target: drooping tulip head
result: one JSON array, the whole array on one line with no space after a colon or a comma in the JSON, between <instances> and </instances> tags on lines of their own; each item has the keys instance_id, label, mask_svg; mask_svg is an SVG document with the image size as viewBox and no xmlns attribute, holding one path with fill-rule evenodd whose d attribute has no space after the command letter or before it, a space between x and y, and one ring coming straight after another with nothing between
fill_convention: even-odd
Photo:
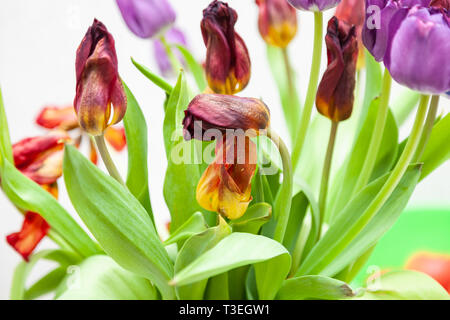
<instances>
[{"instance_id":1,"label":"drooping tulip head","mask_svg":"<svg viewBox=\"0 0 450 320\"><path fill-rule=\"evenodd\" d=\"M137 36L141 38L150 38L156 36L172 25L175 21L176 15L168 0L116 0L118 6L125 22L130 30Z\"/></svg>"},{"instance_id":2,"label":"drooping tulip head","mask_svg":"<svg viewBox=\"0 0 450 320\"><path fill-rule=\"evenodd\" d=\"M251 65L248 50L243 40L234 30L234 26L237 20L237 13L225 3L215 0L203 11L203 18L201 24L201 28L203 39L207 49L205 67L206 75L209 86L215 93L228 94L234 94L244 89L249 82Z\"/></svg>"},{"instance_id":3,"label":"drooping tulip head","mask_svg":"<svg viewBox=\"0 0 450 320\"><path fill-rule=\"evenodd\" d=\"M333 121L343 121L350 117L353 107L355 83L356 66L358 51L356 33L356 28L334 17L329 20L325 41L327 46L328 66L319 85L316 98L316 105L319 112Z\"/></svg>"},{"instance_id":4,"label":"drooping tulip head","mask_svg":"<svg viewBox=\"0 0 450 320\"><path fill-rule=\"evenodd\" d=\"M158 39L154 39L153 42L154 56L161 73L165 77L174 76L178 70L174 70L169 58L166 50L163 43ZM165 40L170 44L178 44L184 46L188 45L186 39L183 33L180 29L174 27L165 32ZM181 63L185 64L184 58L177 48L174 48L173 51L176 56Z\"/></svg>"},{"instance_id":5,"label":"drooping tulip head","mask_svg":"<svg viewBox=\"0 0 450 320\"><path fill-rule=\"evenodd\" d=\"M233 136L224 136L222 140L217 141L216 150L216 156L214 160L208 167L203 174L198 184L196 194L197 201L204 209L216 212L230 219L236 219L242 216L247 209L248 205L252 199L251 194L251 181L256 169L256 162L257 152L256 145L245 135L235 135Z\"/></svg>"},{"instance_id":6,"label":"drooping tulip head","mask_svg":"<svg viewBox=\"0 0 450 320\"><path fill-rule=\"evenodd\" d=\"M258 23L259 31L264 40L269 44L276 47L285 48L295 36L297 31L297 17L296 10L285 1L287 0L255 0L259 8L259 14Z\"/></svg>"},{"instance_id":7,"label":"drooping tulip head","mask_svg":"<svg viewBox=\"0 0 450 320\"><path fill-rule=\"evenodd\" d=\"M252 130L256 135L260 131L268 128L270 120L270 112L266 105L259 99L239 97L230 95L210 94L198 94L191 102L185 112L185 117L183 120L185 140L188 140L192 138L199 139L195 131L201 132L201 139L205 139L204 132L209 129L217 129L224 133L228 129L241 129L244 131Z\"/></svg>"},{"instance_id":8,"label":"drooping tulip head","mask_svg":"<svg viewBox=\"0 0 450 320\"><path fill-rule=\"evenodd\" d=\"M49 231L50 227L46 221L38 214L33 212L27 212L21 229L19 232L13 233L7 236L6 239L9 245L11 245L22 256L25 261L29 261L29 257L33 251L39 243L46 235Z\"/></svg>"},{"instance_id":9,"label":"drooping tulip head","mask_svg":"<svg viewBox=\"0 0 450 320\"><path fill-rule=\"evenodd\" d=\"M443 7L439 8L434 7L430 8L416 6L408 10L407 14L396 15L391 23L391 33L389 37L386 53L384 60L385 65L388 69L393 79L399 83L417 91L428 94L442 94L450 90L450 65L449 61L450 53L450 12Z\"/></svg>"},{"instance_id":10,"label":"drooping tulip head","mask_svg":"<svg viewBox=\"0 0 450 320\"><path fill-rule=\"evenodd\" d=\"M341 0L287 0L291 5L300 10L311 11L323 11L337 6Z\"/></svg>"},{"instance_id":11,"label":"drooping tulip head","mask_svg":"<svg viewBox=\"0 0 450 320\"><path fill-rule=\"evenodd\" d=\"M114 41L112 36L101 22L95 19L92 25L88 30L78 48L76 56L76 96L74 102L74 107L81 127L87 132L95 136L102 134L107 127L120 121L125 114L127 105L126 96L118 73L117 58L115 50ZM113 115L110 119L112 105L114 110Z\"/></svg>"},{"instance_id":12,"label":"drooping tulip head","mask_svg":"<svg viewBox=\"0 0 450 320\"><path fill-rule=\"evenodd\" d=\"M37 183L41 185L54 183L62 174L62 169L63 151L64 143L70 141L70 138L66 132L62 131L53 131L44 136L28 138L22 140L13 145L13 154L15 165L19 171Z\"/></svg>"}]
</instances>

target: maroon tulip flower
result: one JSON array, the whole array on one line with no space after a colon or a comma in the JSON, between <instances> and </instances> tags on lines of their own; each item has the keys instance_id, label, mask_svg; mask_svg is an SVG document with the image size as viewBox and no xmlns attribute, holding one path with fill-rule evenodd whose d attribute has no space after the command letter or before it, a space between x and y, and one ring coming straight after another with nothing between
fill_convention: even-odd
<instances>
[{"instance_id":1,"label":"maroon tulip flower","mask_svg":"<svg viewBox=\"0 0 450 320\"><path fill-rule=\"evenodd\" d=\"M328 22L327 34L325 40L327 46L328 66L323 76L319 86L316 98L316 105L319 112L331 120L336 122L348 119L352 113L354 97L356 66L358 51L357 40L355 27L349 25L345 22L334 17Z\"/></svg>"},{"instance_id":2,"label":"maroon tulip flower","mask_svg":"<svg viewBox=\"0 0 450 320\"><path fill-rule=\"evenodd\" d=\"M255 0L259 8L259 14L258 23L260 34L267 43L273 46L284 48L288 45L295 36L297 32L297 19L296 10L284 0Z\"/></svg>"},{"instance_id":3,"label":"maroon tulip flower","mask_svg":"<svg viewBox=\"0 0 450 320\"><path fill-rule=\"evenodd\" d=\"M251 64L247 48L243 40L234 30L234 26L237 20L237 13L225 3L215 0L203 11L203 19L201 23L202 36L207 49L205 68L207 79L210 87L215 93L230 94L234 94L244 89L247 85L249 81Z\"/></svg>"},{"instance_id":4,"label":"maroon tulip flower","mask_svg":"<svg viewBox=\"0 0 450 320\"><path fill-rule=\"evenodd\" d=\"M81 127L89 133L95 136L103 134L106 128L120 121L125 114L127 105L126 96L118 73L117 58L112 35L108 32L105 26L99 21L95 19L79 46L76 55L76 96L74 102L74 107ZM110 121L111 109L112 104L114 108L114 113Z\"/></svg>"}]
</instances>

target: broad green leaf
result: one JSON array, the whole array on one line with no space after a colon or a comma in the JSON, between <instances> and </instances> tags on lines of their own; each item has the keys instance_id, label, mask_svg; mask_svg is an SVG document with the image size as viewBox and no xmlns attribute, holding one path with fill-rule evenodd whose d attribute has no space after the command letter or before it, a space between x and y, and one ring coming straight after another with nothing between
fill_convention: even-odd
<instances>
[{"instance_id":1,"label":"broad green leaf","mask_svg":"<svg viewBox=\"0 0 450 320\"><path fill-rule=\"evenodd\" d=\"M243 216L238 219L230 221L230 225L232 226L234 232L245 232L254 234L258 234L261 227L271 218L272 208L269 204L261 202L256 204L249 207Z\"/></svg>"},{"instance_id":2,"label":"broad green leaf","mask_svg":"<svg viewBox=\"0 0 450 320\"><path fill-rule=\"evenodd\" d=\"M54 231L68 243L70 244L73 249L83 256L87 257L96 254L101 253L101 249L87 234L53 196L33 181L25 176L14 167L9 161L5 160L0 168L2 180L2 187L5 193L12 203L24 211L29 211L38 212L49 224Z\"/></svg>"},{"instance_id":3,"label":"broad green leaf","mask_svg":"<svg viewBox=\"0 0 450 320\"><path fill-rule=\"evenodd\" d=\"M428 142L423 155L420 161L425 163L422 171L421 180L424 178L442 164L450 159L450 113L443 118L438 122L437 122L433 128Z\"/></svg>"},{"instance_id":4,"label":"broad green leaf","mask_svg":"<svg viewBox=\"0 0 450 320\"><path fill-rule=\"evenodd\" d=\"M177 257L175 265L175 272L182 270L205 252L214 247L220 241L231 233L231 229L225 221L221 218L219 218L219 225L208 229L201 233L193 236L186 241ZM208 279L201 279L201 280L187 285L177 286L176 290L179 298L182 299L202 299L207 285Z\"/></svg>"},{"instance_id":5,"label":"broad green leaf","mask_svg":"<svg viewBox=\"0 0 450 320\"><path fill-rule=\"evenodd\" d=\"M107 256L103 255L89 257L78 266L74 266L68 270L69 273L61 287L58 290L57 299L62 300L157 300L157 292L150 282L146 279L121 268L114 260Z\"/></svg>"},{"instance_id":6,"label":"broad green leaf","mask_svg":"<svg viewBox=\"0 0 450 320\"><path fill-rule=\"evenodd\" d=\"M169 84L163 79L157 75L151 72L149 69L137 62L132 58L131 59L132 62L139 71L152 82L159 87L164 90L167 94L171 94L173 87Z\"/></svg>"},{"instance_id":7,"label":"broad green leaf","mask_svg":"<svg viewBox=\"0 0 450 320\"><path fill-rule=\"evenodd\" d=\"M283 52L283 50L288 50L267 45L267 56L271 71L279 92L282 107L287 126L292 140L293 142L298 130L297 124L299 123L301 107L299 98L297 92L298 92L295 79L292 84L293 88L293 92L290 92L289 85L286 74L287 67L285 61L285 57L287 57L287 51ZM295 72L290 65L289 67L293 78L295 78Z\"/></svg>"},{"instance_id":8,"label":"broad green leaf","mask_svg":"<svg viewBox=\"0 0 450 320\"><path fill-rule=\"evenodd\" d=\"M293 300L316 299L334 300L350 298L355 295L351 287L344 282L335 279L322 276L312 275L307 276L301 276L285 280L276 297L279 300Z\"/></svg>"},{"instance_id":9,"label":"broad green leaf","mask_svg":"<svg viewBox=\"0 0 450 320\"><path fill-rule=\"evenodd\" d=\"M349 156L340 169L334 180L330 191L329 200L327 206L329 208L326 214L326 221L332 222L336 219L339 212L341 211L354 195L354 189L365 161L370 141L372 136L379 107L379 99L374 99L370 107L366 119L361 129ZM396 158L398 142L398 129L394 118L391 112L389 111L381 144L377 157L371 179L372 181L390 170Z\"/></svg>"},{"instance_id":10,"label":"broad green leaf","mask_svg":"<svg viewBox=\"0 0 450 320\"><path fill-rule=\"evenodd\" d=\"M10 162L10 163L14 163L11 144L10 137L6 115L4 107L1 88L0 89L0 166L3 158Z\"/></svg>"},{"instance_id":11,"label":"broad green leaf","mask_svg":"<svg viewBox=\"0 0 450 320\"><path fill-rule=\"evenodd\" d=\"M147 125L143 114L134 96L124 82L122 82L127 96L127 110L124 119L123 119L126 135L128 154L128 171L126 184L129 190L139 201L149 214L153 222L154 220L149 194L148 179L148 174L147 155L148 151L147 132Z\"/></svg>"},{"instance_id":12,"label":"broad green leaf","mask_svg":"<svg viewBox=\"0 0 450 320\"><path fill-rule=\"evenodd\" d=\"M193 213L204 210L198 204L196 200L196 187L201 175L200 170L200 161L196 161L196 156L202 145L200 141L184 141L183 136L182 122L184 115L184 111L187 107L190 101L190 93L183 72L181 72L176 85L168 101L163 127L166 152L168 163L163 189L163 195L171 215L171 228L176 231ZM207 214L204 218L209 222Z\"/></svg>"},{"instance_id":13,"label":"broad green leaf","mask_svg":"<svg viewBox=\"0 0 450 320\"><path fill-rule=\"evenodd\" d=\"M302 224L303 224L303 220L306 214L309 203L308 199L304 193L300 191L292 197L292 201L289 219L284 237L283 244L289 251L292 255Z\"/></svg>"},{"instance_id":14,"label":"broad green leaf","mask_svg":"<svg viewBox=\"0 0 450 320\"><path fill-rule=\"evenodd\" d=\"M194 78L198 88L200 92L203 92L207 86L203 67L202 67L192 55L189 51L188 49L181 45L177 44L176 43L176 48L180 51L184 58L188 67Z\"/></svg>"},{"instance_id":15,"label":"broad green leaf","mask_svg":"<svg viewBox=\"0 0 450 320\"><path fill-rule=\"evenodd\" d=\"M176 241L184 240L192 236L201 232L205 231L208 227L201 212L196 212L181 226L176 230L172 233L168 239L163 242L165 246L178 242Z\"/></svg>"},{"instance_id":16,"label":"broad green leaf","mask_svg":"<svg viewBox=\"0 0 450 320\"><path fill-rule=\"evenodd\" d=\"M355 299L368 300L450 300L450 296L442 286L431 277L423 273L407 270L403 270L401 271L395 271L384 274L379 278L374 280L372 284L366 290L365 294L361 297Z\"/></svg>"},{"instance_id":17,"label":"broad green leaf","mask_svg":"<svg viewBox=\"0 0 450 320\"><path fill-rule=\"evenodd\" d=\"M388 178L389 173L371 183L362 190L351 200L325 234L314 247L302 264L296 275L304 275L319 274L328 276L333 275L341 270L361 255L380 238L395 221L406 205L414 189L420 175L420 165L411 165L408 169L398 185L386 202L379 211L366 226L359 230L353 231L354 233L349 233L352 228L357 224L360 218L364 216L366 210L369 205L376 196Z\"/></svg>"},{"instance_id":18,"label":"broad green leaf","mask_svg":"<svg viewBox=\"0 0 450 320\"><path fill-rule=\"evenodd\" d=\"M173 266L161 242L153 224L148 214L135 197L117 181L101 171L72 146L67 146L65 150L64 163L64 178L69 196L76 210L89 229L107 253L120 265L124 268L149 279L156 284L165 298L173 298L174 291L168 287L167 282L173 275Z\"/></svg>"},{"instance_id":19,"label":"broad green leaf","mask_svg":"<svg viewBox=\"0 0 450 320\"><path fill-rule=\"evenodd\" d=\"M204 253L182 270L177 272L171 283L175 285L184 285L203 280L239 267L251 264L255 265L256 280L260 299L271 299L275 296L276 292L288 273L290 266L290 257L288 252L281 244L267 237L245 233L233 233L225 238L212 248Z\"/></svg>"},{"instance_id":20,"label":"broad green leaf","mask_svg":"<svg viewBox=\"0 0 450 320\"><path fill-rule=\"evenodd\" d=\"M36 264L36 263L42 259L53 261L59 263L61 266L66 267L71 264L75 264L79 262L79 258L73 255L73 253L68 252L61 250L45 250L34 254L31 256L28 262L24 261L20 262L17 266L14 272L11 288L10 295L11 300L18 300L27 299L26 294L27 291L26 286L26 282L29 275Z\"/></svg>"},{"instance_id":21,"label":"broad green leaf","mask_svg":"<svg viewBox=\"0 0 450 320\"><path fill-rule=\"evenodd\" d=\"M230 299L229 294L228 273L224 273L219 275L218 275L209 279L207 287L205 293L205 299L208 300L228 300Z\"/></svg>"},{"instance_id":22,"label":"broad green leaf","mask_svg":"<svg viewBox=\"0 0 450 320\"><path fill-rule=\"evenodd\" d=\"M55 291L63 280L67 273L67 267L58 267L53 270L47 274L35 283L26 291L24 296L26 300L33 300L40 297L45 294Z\"/></svg>"}]
</instances>

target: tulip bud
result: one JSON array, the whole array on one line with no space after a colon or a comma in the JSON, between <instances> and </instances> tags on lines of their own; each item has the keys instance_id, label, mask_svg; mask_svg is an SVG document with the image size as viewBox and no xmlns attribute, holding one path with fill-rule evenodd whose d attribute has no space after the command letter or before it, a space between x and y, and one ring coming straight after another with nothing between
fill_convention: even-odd
<instances>
[{"instance_id":1,"label":"tulip bud","mask_svg":"<svg viewBox=\"0 0 450 320\"><path fill-rule=\"evenodd\" d=\"M21 254L25 261L29 261L29 257L33 251L39 243L45 236L48 232L50 228L48 224L39 214L32 212L27 212L21 229L19 232L13 233L6 237L7 242L19 253Z\"/></svg>"},{"instance_id":2,"label":"tulip bud","mask_svg":"<svg viewBox=\"0 0 450 320\"><path fill-rule=\"evenodd\" d=\"M230 219L238 219L244 214L251 200L251 181L256 169L256 162L257 152L256 145L246 136L241 136L223 137L223 140L217 142L216 149L216 156L214 160L208 167L203 174L198 184L197 188L196 197L199 204L206 210L217 212Z\"/></svg>"},{"instance_id":3,"label":"tulip bud","mask_svg":"<svg viewBox=\"0 0 450 320\"><path fill-rule=\"evenodd\" d=\"M202 36L207 49L205 68L207 79L210 87L215 93L230 94L234 94L244 89L247 85L249 81L251 64L247 48L243 40L233 29L237 19L237 13L225 3L215 0L203 12L203 19L201 23Z\"/></svg>"},{"instance_id":4,"label":"tulip bud","mask_svg":"<svg viewBox=\"0 0 450 320\"><path fill-rule=\"evenodd\" d=\"M334 17L328 22L327 34L325 40L327 46L328 66L319 85L316 98L316 105L319 112L331 120L336 122L345 120L349 118L352 112L353 107L355 83L356 65L358 50L355 27L348 24Z\"/></svg>"},{"instance_id":5,"label":"tulip bud","mask_svg":"<svg viewBox=\"0 0 450 320\"><path fill-rule=\"evenodd\" d=\"M35 122L42 127L49 129L54 129L56 128L67 131L77 128L79 126L76 114L74 110L73 106L69 106L61 108L52 106L47 106L42 109Z\"/></svg>"},{"instance_id":6,"label":"tulip bud","mask_svg":"<svg viewBox=\"0 0 450 320\"><path fill-rule=\"evenodd\" d=\"M259 7L259 13L258 24L260 33L264 40L269 44L276 47L285 48L295 36L297 31L297 21L296 10L285 1L287 0L256 0L256 2Z\"/></svg>"},{"instance_id":7,"label":"tulip bud","mask_svg":"<svg viewBox=\"0 0 450 320\"><path fill-rule=\"evenodd\" d=\"M77 114L80 125L83 129L94 136L102 134L107 127L120 121L125 114L127 105L126 96L118 73L117 62L117 58L114 45L114 39L103 24L95 19L92 26L88 30L78 48L76 58L76 96L74 102L74 107ZM110 121L111 107L111 103L114 107L114 113Z\"/></svg>"},{"instance_id":8,"label":"tulip bud","mask_svg":"<svg viewBox=\"0 0 450 320\"><path fill-rule=\"evenodd\" d=\"M167 0L116 0L118 6L124 20L130 30L137 36L141 38L148 38L156 36L175 22L176 15L173 9Z\"/></svg>"},{"instance_id":9,"label":"tulip bud","mask_svg":"<svg viewBox=\"0 0 450 320\"><path fill-rule=\"evenodd\" d=\"M64 143L70 141L70 137L63 131L54 131L44 136L28 138L24 139L13 145L13 153L15 165L19 171L37 183L42 185L45 184L53 184L62 174L62 164Z\"/></svg>"},{"instance_id":10,"label":"tulip bud","mask_svg":"<svg viewBox=\"0 0 450 320\"><path fill-rule=\"evenodd\" d=\"M260 99L237 97L237 96L214 94L198 94L191 102L185 112L185 116L183 122L185 133L185 139L188 140L192 137L199 139L195 134L195 129L199 130L202 134L202 139L204 139L203 133L209 129L217 129L224 133L226 129L241 129L245 131L252 130L257 134L261 130L267 129L270 121L270 116L269 109Z\"/></svg>"}]
</instances>

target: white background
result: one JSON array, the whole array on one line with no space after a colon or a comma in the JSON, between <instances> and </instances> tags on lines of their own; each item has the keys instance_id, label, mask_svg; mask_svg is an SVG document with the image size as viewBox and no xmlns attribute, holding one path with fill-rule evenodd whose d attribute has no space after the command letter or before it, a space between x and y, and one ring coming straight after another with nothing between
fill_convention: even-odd
<instances>
[{"instance_id":1,"label":"white background","mask_svg":"<svg viewBox=\"0 0 450 320\"><path fill-rule=\"evenodd\" d=\"M164 94L141 75L130 62L131 57L155 70L150 41L137 38L127 29L113 0L16 0L12 1L0 0L0 82L13 143L27 136L37 135L44 132L34 124L34 120L41 107L47 104L64 105L72 103L75 92L75 77L74 64L76 48L94 17L104 22L115 39L121 75L135 95L147 119L149 130L149 167L151 200L160 225L168 220L168 213L162 195L162 187L166 163L162 135L163 110L162 105ZM278 100L277 92L270 74L265 56L265 46L257 30L257 9L253 0L229 0L230 5L238 11L239 15L236 29L245 40L250 52L252 61L252 78L248 88L241 94L256 97L262 97L272 110L272 124L282 136L287 136ZM7 299L14 268L22 259L5 243L4 236L20 229L22 217L0 192L0 299ZM182 27L188 38L190 48L199 59L203 59L205 51L199 27L203 9L208 5L209 0L171 0L177 12L177 25ZM299 16L299 33L290 48L292 63L299 75L299 86L303 96L306 90L311 58L313 23L312 13L301 12ZM450 165L446 163L418 186L408 206L422 206L429 205L450 207L449 187ZM61 203L76 216L61 183ZM122 172L126 172L126 157L117 155ZM35 269L34 278L50 266L43 263ZM448 112L449 100L441 99L441 105ZM49 240L45 240L38 249L53 246ZM332 14L331 10L326 15L327 19ZM404 127L403 135L409 129Z\"/></svg>"}]
</instances>

